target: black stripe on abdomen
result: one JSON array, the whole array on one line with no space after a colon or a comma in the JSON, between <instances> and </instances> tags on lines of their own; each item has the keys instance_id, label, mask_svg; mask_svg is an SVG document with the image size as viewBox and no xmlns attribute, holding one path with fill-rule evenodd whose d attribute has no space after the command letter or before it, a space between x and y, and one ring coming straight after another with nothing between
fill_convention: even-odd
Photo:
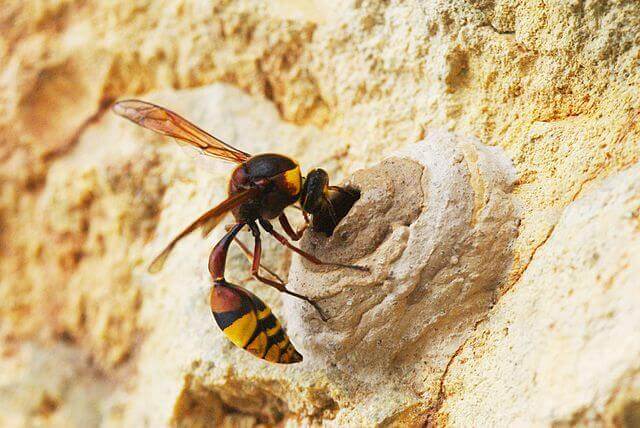
<instances>
[{"instance_id":1,"label":"black stripe on abdomen","mask_svg":"<svg viewBox=\"0 0 640 428\"><path fill-rule=\"evenodd\" d=\"M223 330L230 326L232 324L247 313L246 311L238 310L233 311L217 312L213 312L213 314L219 327Z\"/></svg>"}]
</instances>

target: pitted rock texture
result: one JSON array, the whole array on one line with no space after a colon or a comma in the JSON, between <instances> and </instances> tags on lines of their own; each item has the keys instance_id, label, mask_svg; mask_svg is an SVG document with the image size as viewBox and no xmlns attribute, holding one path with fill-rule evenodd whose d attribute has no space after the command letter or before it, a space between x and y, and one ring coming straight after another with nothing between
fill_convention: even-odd
<instances>
[{"instance_id":1,"label":"pitted rock texture","mask_svg":"<svg viewBox=\"0 0 640 428\"><path fill-rule=\"evenodd\" d=\"M574 315L585 297L592 312L625 304L637 312L632 296L595 297L609 283L597 262L580 264L586 278L568 277L565 283L588 278L588 288L568 287L559 304L535 310L524 296L556 287L544 266L568 270L547 247L561 216L567 228L562 237L571 242L588 223L570 223L563 210L601 185L602 180L640 161L640 6L634 1L461 1L176 0L6 0L0 9L0 426L185 426L273 424L341 425L410 424L468 425L474 414L532 425L638 425L640 380L630 354L620 357L622 370L596 371L599 360L611 367L607 352L624 339L639 342L637 327ZM513 249L514 264L498 293L498 307L486 315L490 334L479 324L476 334L464 342L449 362L436 399L416 372L389 374L385 383L343 383L343 370L305 366L283 368L262 364L230 346L215 328L206 304L209 287L205 261L219 229L207 240L191 237L178 249L161 275L148 277L143 270L164 243L193 218L223 198L228 169L216 163L207 174L161 139L115 120L107 112L109 101L133 95L165 104L249 152L273 151L295 156L305 170L324 167L336 184L359 168L370 167L437 128L478 139L483 145L503 148L518 172L513 191L521 221ZM562 332L568 341L597 336L599 346L580 346L581 382L566 382L567 364L547 364L540 351L562 360L567 343L550 338L544 347L523 335L513 355L496 334L506 334L515 315L520 325L538 326L549 318L572 328ZM260 294L287 325L279 294L250 280L245 259L235 250L229 257L229 277ZM265 262L285 277L292 257L265 238ZM620 222L605 215L597 242L604 244ZM544 416L532 415L522 396L544 408ZM530 382L508 380L512 373L530 375ZM418 387L407 393L405 380L414 376ZM539 397L547 385L552 392L545 401ZM628 228L627 245L638 232ZM497 375L486 380L482 367ZM531 264L538 267L522 281ZM488 347L475 346L488 336Z\"/></svg>"},{"instance_id":2,"label":"pitted rock texture","mask_svg":"<svg viewBox=\"0 0 640 428\"><path fill-rule=\"evenodd\" d=\"M506 279L512 260L512 244L517 234L517 218L510 194L515 174L507 158L498 149L485 147L476 142L443 132L434 132L421 142L368 169L358 171L345 183L361 191L361 197L329 238L311 231L302 239L302 247L324 260L362 265L370 267L370 273L314 265L295 257L289 276L290 287L297 292L318 300L330 318L327 323L322 322L315 311L293 299L285 299L291 333L306 357L321 366L336 366L352 375L362 371L369 382L389 376L388 371L415 371L422 387L437 393L438 376L458 347L493 303L499 286Z\"/></svg>"},{"instance_id":3,"label":"pitted rock texture","mask_svg":"<svg viewBox=\"0 0 640 428\"><path fill-rule=\"evenodd\" d=\"M524 425L595 426L599 425L633 427L638 425L639 404L637 375L640 371L640 341L635 333L640 322L640 166L636 165L607 180L596 190L570 205L563 214L550 239L536 255L517 287L500 299L486 323L482 324L451 367L446 380L446 400L441 412L442 419L455 426L520 426ZM479 364L468 364L471 359Z\"/></svg>"}]
</instances>

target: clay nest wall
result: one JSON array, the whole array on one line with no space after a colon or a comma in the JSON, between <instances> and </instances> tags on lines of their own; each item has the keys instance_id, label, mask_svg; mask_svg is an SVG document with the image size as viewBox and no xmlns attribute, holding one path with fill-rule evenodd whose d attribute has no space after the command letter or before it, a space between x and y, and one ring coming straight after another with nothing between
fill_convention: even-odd
<instances>
[{"instance_id":1,"label":"clay nest wall","mask_svg":"<svg viewBox=\"0 0 640 428\"><path fill-rule=\"evenodd\" d=\"M0 8L0 426L232 426L253 424L503 426L636 426L640 423L639 216L640 6L635 2L408 1L404 2L280 0L188 1L7 1ZM210 284L205 262L212 245L224 232L218 227L207 240L193 235L178 247L159 275L147 275L146 265L171 236L224 196L229 168L217 163L203 168L170 143L109 115L110 102L135 95L173 108L232 144L250 152L280 152L299 159L304 171L323 166L335 183L348 182L361 190L361 198L330 238L309 232L300 244L319 256L357 262L372 268L368 274L311 267L265 239L265 263L290 280L291 287L319 298L332 318L325 324L305 305L253 282L241 252L229 253L229 278L260 295L283 321L306 361L291 367L269 365L230 345L213 323L207 301Z\"/></svg>"}]
</instances>

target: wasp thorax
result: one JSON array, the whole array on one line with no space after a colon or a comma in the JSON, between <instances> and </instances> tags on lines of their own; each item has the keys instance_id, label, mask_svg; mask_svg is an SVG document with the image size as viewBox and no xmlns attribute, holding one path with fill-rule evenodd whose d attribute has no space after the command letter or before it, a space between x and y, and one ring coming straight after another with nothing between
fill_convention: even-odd
<instances>
[{"instance_id":1,"label":"wasp thorax","mask_svg":"<svg viewBox=\"0 0 640 428\"><path fill-rule=\"evenodd\" d=\"M498 150L445 133L430 135L426 141L408 148L372 168L356 172L349 180L349 186L359 190L359 198L330 237L312 230L302 239L302 247L326 261L363 265L371 268L369 273L348 269L313 266L297 258L293 260L289 279L290 289L318 300L329 318L328 322L321 321L312 309L293 300L285 299L289 330L308 362L336 367L345 373L358 377L358 373L367 372L366 380L380 372L380 382L407 377L404 382L411 384L411 379L438 379L451 356L473 329L474 325L489 309L512 261L511 244L517 232L515 209L509 194L514 176L509 160ZM401 370L402 375L389 376L389 371Z\"/></svg>"}]
</instances>

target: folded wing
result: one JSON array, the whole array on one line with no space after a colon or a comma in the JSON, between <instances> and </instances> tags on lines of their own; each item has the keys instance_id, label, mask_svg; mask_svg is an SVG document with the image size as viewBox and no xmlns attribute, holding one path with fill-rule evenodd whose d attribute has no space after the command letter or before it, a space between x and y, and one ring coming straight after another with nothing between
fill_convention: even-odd
<instances>
[{"instance_id":1,"label":"folded wing","mask_svg":"<svg viewBox=\"0 0 640 428\"><path fill-rule=\"evenodd\" d=\"M171 241L167 246L154 260L151 264L148 269L150 273L156 273L161 270L166 260L177 243L183 238L192 232L199 228L203 229L203 232L207 233L215 227L224 217L229 211L254 197L258 194L258 190L252 188L230 196L215 207L209 210L203 214L186 228Z\"/></svg>"}]
</instances>

